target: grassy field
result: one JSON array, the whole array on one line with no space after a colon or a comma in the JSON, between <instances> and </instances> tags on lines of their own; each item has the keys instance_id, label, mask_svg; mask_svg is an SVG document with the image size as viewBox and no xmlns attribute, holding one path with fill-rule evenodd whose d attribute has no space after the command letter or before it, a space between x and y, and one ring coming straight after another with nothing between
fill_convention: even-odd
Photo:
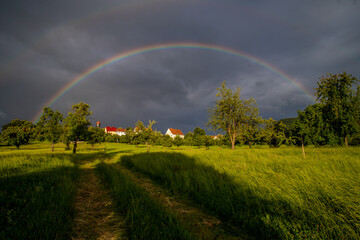
<instances>
[{"instance_id":1,"label":"grassy field","mask_svg":"<svg viewBox=\"0 0 360 240\"><path fill-rule=\"evenodd\" d=\"M0 216L0 239L19 239L24 238L61 239L68 238L72 225L72 209L79 163L87 161L97 167L98 173L106 186L111 189L119 210L128 217L128 224L133 232L129 235L130 239L143 239L150 234L167 238L187 239L192 237L177 222L174 217L163 212L162 207L154 203L136 186L116 169L116 163L145 174L160 185L189 199L206 211L233 225L239 231L247 233L250 238L261 239L360 239L360 149L355 147L341 148L307 148L306 160L302 155L301 149L284 147L277 149L262 147L251 149L244 147L238 148L234 151L225 148L213 147L209 149L189 147L172 148L152 147L150 154L146 154L146 147L112 143L105 143L92 152L90 145L80 144L79 154L73 155L69 151L65 152L62 144L56 145L55 153L50 153L50 144L33 144L21 147L21 151L10 147L0 147ZM165 232L155 226L150 230L144 226L155 218L160 225L162 221L169 222ZM147 212L142 219L140 212Z\"/></svg>"},{"instance_id":2,"label":"grassy field","mask_svg":"<svg viewBox=\"0 0 360 240\"><path fill-rule=\"evenodd\" d=\"M69 239L72 231L73 207L78 171L77 162L97 156L95 153L89 153L88 145L83 146L78 155L74 156L69 151L65 152L63 144L58 144L54 153L50 153L50 144L39 143L22 146L19 151L13 147L0 147L0 239Z\"/></svg>"},{"instance_id":3,"label":"grassy field","mask_svg":"<svg viewBox=\"0 0 360 240\"><path fill-rule=\"evenodd\" d=\"M227 149L213 148L209 150L189 148L189 149L123 156L120 160L126 166L145 173L159 183L172 190L182 193L216 214L223 219L232 221L237 227L247 231L250 235L260 239L359 239L360 233L360 153L359 148L308 148L307 159L303 159L300 148L262 149L252 149L240 148L233 152Z\"/></svg>"}]
</instances>

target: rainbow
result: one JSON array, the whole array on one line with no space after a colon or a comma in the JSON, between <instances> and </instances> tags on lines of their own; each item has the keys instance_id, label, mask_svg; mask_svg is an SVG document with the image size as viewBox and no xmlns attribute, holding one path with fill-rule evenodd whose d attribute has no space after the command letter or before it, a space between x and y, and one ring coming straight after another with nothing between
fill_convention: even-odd
<instances>
[{"instance_id":1,"label":"rainbow","mask_svg":"<svg viewBox=\"0 0 360 240\"><path fill-rule=\"evenodd\" d=\"M117 54L94 65L78 75L57 92L51 99L46 102L45 106L50 106L65 94L65 93L78 84L83 80L94 73L109 65L124 59L134 56L150 52L162 50L175 49L201 49L213 51L227 54L242 58L248 60L261 66L289 81L294 85L305 93L307 97L314 101L314 99L310 91L307 90L304 86L288 75L284 72L261 59L257 58L246 53L241 51L217 45L200 43L168 43L164 44L159 44L146 46L133 49ZM42 114L42 108L35 116L33 119L33 122L37 122Z\"/></svg>"}]
</instances>

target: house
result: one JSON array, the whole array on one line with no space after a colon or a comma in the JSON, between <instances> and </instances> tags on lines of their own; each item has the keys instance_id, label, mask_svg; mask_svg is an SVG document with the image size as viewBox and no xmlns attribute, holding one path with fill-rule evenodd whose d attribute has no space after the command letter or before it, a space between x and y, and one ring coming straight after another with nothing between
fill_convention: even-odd
<instances>
[{"instance_id":1,"label":"house","mask_svg":"<svg viewBox=\"0 0 360 240\"><path fill-rule=\"evenodd\" d=\"M116 130L116 134L120 136L126 135L126 129L121 128L117 128Z\"/></svg>"},{"instance_id":2,"label":"house","mask_svg":"<svg viewBox=\"0 0 360 240\"><path fill-rule=\"evenodd\" d=\"M184 135L181 130L169 128L166 132L165 135L169 135L171 138L175 138L176 135L177 137L177 135L181 137L182 138L184 138Z\"/></svg>"},{"instance_id":3,"label":"house","mask_svg":"<svg viewBox=\"0 0 360 240\"><path fill-rule=\"evenodd\" d=\"M222 137L224 136L220 134L219 134L215 136L211 136L212 139L217 140L218 140Z\"/></svg>"},{"instance_id":4,"label":"house","mask_svg":"<svg viewBox=\"0 0 360 240\"><path fill-rule=\"evenodd\" d=\"M113 127L105 127L105 131L106 133L115 134L120 135L118 136L126 135L126 129Z\"/></svg>"},{"instance_id":5,"label":"house","mask_svg":"<svg viewBox=\"0 0 360 240\"><path fill-rule=\"evenodd\" d=\"M116 129L117 131L116 127L105 127L105 133L116 134Z\"/></svg>"}]
</instances>

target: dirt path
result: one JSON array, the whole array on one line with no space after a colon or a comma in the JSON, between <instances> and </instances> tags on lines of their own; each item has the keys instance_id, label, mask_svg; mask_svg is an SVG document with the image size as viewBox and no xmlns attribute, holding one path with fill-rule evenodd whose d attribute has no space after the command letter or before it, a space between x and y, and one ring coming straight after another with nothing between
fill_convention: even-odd
<instances>
[{"instance_id":1,"label":"dirt path","mask_svg":"<svg viewBox=\"0 0 360 240\"><path fill-rule=\"evenodd\" d=\"M163 188L155 184L148 178L138 172L132 171L118 164L117 163L116 168L131 177L132 180L147 191L150 197L164 205L169 211L175 214L180 223L187 227L189 231L193 232L198 239L204 239L208 240L215 239L251 239L243 233L230 233L223 229L229 229L229 226L228 226L215 217L205 213L190 202L183 199L179 196L171 193Z\"/></svg>"},{"instance_id":2,"label":"dirt path","mask_svg":"<svg viewBox=\"0 0 360 240\"><path fill-rule=\"evenodd\" d=\"M123 219L115 213L112 200L108 192L104 188L96 174L94 169L90 167L81 166L81 173L75 201L75 214L73 232L73 239L99 239L103 240L114 239L126 239L126 227L124 219Z\"/></svg>"}]
</instances>

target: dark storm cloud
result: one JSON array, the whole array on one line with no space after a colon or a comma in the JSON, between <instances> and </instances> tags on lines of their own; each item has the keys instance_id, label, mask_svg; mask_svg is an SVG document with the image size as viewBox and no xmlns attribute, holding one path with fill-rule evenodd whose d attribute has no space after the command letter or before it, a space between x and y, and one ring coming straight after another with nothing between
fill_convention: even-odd
<instances>
[{"instance_id":1,"label":"dark storm cloud","mask_svg":"<svg viewBox=\"0 0 360 240\"><path fill-rule=\"evenodd\" d=\"M0 125L14 118L31 120L42 107L66 84L92 66L117 54L144 46L173 42L195 42L219 45L244 52L283 71L304 86L311 92L320 76L329 72L335 73L345 71L352 73L359 78L360 39L359 22L359 5L357 1L303 1L299 4L286 1L215 1L211 0L197 1L172 1L168 0L136 1L2 1L0 8ZM207 108L214 105L216 90L224 80L232 88L241 87L242 96L255 98L262 116L277 119L296 116L296 109L302 109L312 102L301 89L274 69L269 69L248 59L203 49L168 49L140 54L109 65L89 76L68 91L51 106L66 113L74 103L81 101L89 103L93 111L92 122L99 120L109 126L133 126L136 121L157 120L156 128L164 132L167 127L179 128L186 132L203 125L207 118Z\"/></svg>"}]
</instances>

